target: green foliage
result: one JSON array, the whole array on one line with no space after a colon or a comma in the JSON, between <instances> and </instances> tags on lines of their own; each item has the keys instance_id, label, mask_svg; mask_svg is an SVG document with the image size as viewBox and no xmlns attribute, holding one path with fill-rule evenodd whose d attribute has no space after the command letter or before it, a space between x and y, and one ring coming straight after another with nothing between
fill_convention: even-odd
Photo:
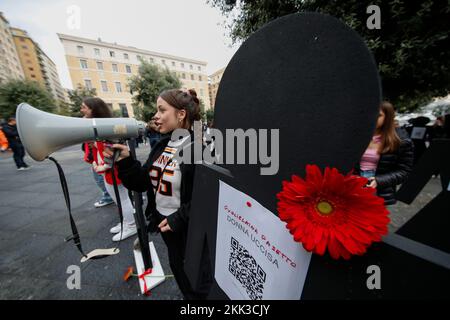
<instances>
[{"instance_id":1,"label":"green foliage","mask_svg":"<svg viewBox=\"0 0 450 320\"><path fill-rule=\"evenodd\" d=\"M0 118L6 119L11 116L15 116L17 106L23 102L27 103L36 108L46 112L55 112L55 102L47 90L35 81L11 80L10 81L0 84Z\"/></svg>"},{"instance_id":2,"label":"green foliage","mask_svg":"<svg viewBox=\"0 0 450 320\"><path fill-rule=\"evenodd\" d=\"M176 89L181 88L181 83L176 74L170 71L166 68L162 69L156 65L143 60L142 59L138 70L138 74L129 78L128 85L133 96L133 109L136 119L148 122L156 111L156 101L159 95L163 90L170 89Z\"/></svg>"},{"instance_id":3,"label":"green foliage","mask_svg":"<svg viewBox=\"0 0 450 320\"><path fill-rule=\"evenodd\" d=\"M288 14L309 11L326 13L338 18L361 35L372 52L377 62L382 82L384 97L392 102L400 112L412 111L430 101L432 97L446 96L450 90L449 42L450 30L450 8L448 0L429 0L419 1L397 0L372 0L368 1L350 0L321 1L315 0L207 0L211 5L218 8L228 19L228 27L233 42L242 41L269 21ZM366 13L368 5L379 5L381 13L381 29L368 29L366 23L371 14Z\"/></svg>"},{"instance_id":4,"label":"green foliage","mask_svg":"<svg viewBox=\"0 0 450 320\"><path fill-rule=\"evenodd\" d=\"M437 117L438 116L442 116L450 113L450 104L441 103L441 104L436 105L433 109L432 114Z\"/></svg>"},{"instance_id":5,"label":"green foliage","mask_svg":"<svg viewBox=\"0 0 450 320\"><path fill-rule=\"evenodd\" d=\"M73 90L69 90L68 94L69 96L70 102L69 111L69 115L73 117L82 117L80 110L83 100L88 97L95 97L96 95L96 90L95 88L89 89L85 87L81 86L78 86L77 89Z\"/></svg>"},{"instance_id":6,"label":"green foliage","mask_svg":"<svg viewBox=\"0 0 450 320\"><path fill-rule=\"evenodd\" d=\"M201 119L204 120L206 119L205 106L203 100L199 98L200 115Z\"/></svg>"},{"instance_id":7,"label":"green foliage","mask_svg":"<svg viewBox=\"0 0 450 320\"><path fill-rule=\"evenodd\" d=\"M71 116L70 108L70 104L64 101L58 101L58 104L56 114L64 116Z\"/></svg>"},{"instance_id":8,"label":"green foliage","mask_svg":"<svg viewBox=\"0 0 450 320\"><path fill-rule=\"evenodd\" d=\"M209 126L212 122L214 118L214 110L212 109L210 109L206 111L206 121Z\"/></svg>"},{"instance_id":9,"label":"green foliage","mask_svg":"<svg viewBox=\"0 0 450 320\"><path fill-rule=\"evenodd\" d=\"M122 115L121 111L117 109L113 109L112 111L114 119L115 118L121 118L122 116Z\"/></svg>"}]
</instances>

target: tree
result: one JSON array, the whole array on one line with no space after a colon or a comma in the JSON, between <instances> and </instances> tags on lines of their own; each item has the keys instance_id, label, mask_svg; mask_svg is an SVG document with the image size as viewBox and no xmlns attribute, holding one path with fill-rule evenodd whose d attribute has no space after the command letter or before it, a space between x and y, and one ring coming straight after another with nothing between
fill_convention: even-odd
<instances>
[{"instance_id":1,"label":"tree","mask_svg":"<svg viewBox=\"0 0 450 320\"><path fill-rule=\"evenodd\" d=\"M206 112L206 121L208 125L212 125L211 124L214 118L214 109L208 109Z\"/></svg>"},{"instance_id":2,"label":"tree","mask_svg":"<svg viewBox=\"0 0 450 320\"><path fill-rule=\"evenodd\" d=\"M70 110L71 106L68 102L60 100L58 102L57 110L55 113L59 114L57 115L67 116L71 116L71 114Z\"/></svg>"},{"instance_id":3,"label":"tree","mask_svg":"<svg viewBox=\"0 0 450 320\"><path fill-rule=\"evenodd\" d=\"M199 99L200 115L201 120L205 120L206 118L205 106L203 100L199 98L197 99Z\"/></svg>"},{"instance_id":4,"label":"tree","mask_svg":"<svg viewBox=\"0 0 450 320\"><path fill-rule=\"evenodd\" d=\"M36 108L47 112L51 112L55 111L55 102L47 90L35 81L24 80L11 80L0 85L0 118L8 119L7 118L15 115L17 106L23 102L27 103Z\"/></svg>"},{"instance_id":5,"label":"tree","mask_svg":"<svg viewBox=\"0 0 450 320\"><path fill-rule=\"evenodd\" d=\"M156 111L156 101L159 95L163 90L170 89L177 89L181 88L181 83L176 74L170 71L166 68L162 69L156 65L143 60L142 59L138 70L138 74L129 78L128 85L133 96L133 107L135 118L143 121L148 122Z\"/></svg>"},{"instance_id":6,"label":"tree","mask_svg":"<svg viewBox=\"0 0 450 320\"><path fill-rule=\"evenodd\" d=\"M429 101L434 97L445 96L449 93L450 83L449 51L450 17L450 7L447 0L430 0L418 1L396 0L373 0L369 1L349 0L322 1L315 0L207 0L212 6L217 7L225 15L229 17L227 27L234 43L244 40L263 25L272 20L290 13L310 11L326 13L338 18L361 35L372 52L377 62L382 82L384 97L392 102L400 112L412 111ZM366 10L369 5L378 5L381 13L381 29L371 29L367 28L367 22L372 13L368 14Z\"/></svg>"},{"instance_id":7,"label":"tree","mask_svg":"<svg viewBox=\"0 0 450 320\"><path fill-rule=\"evenodd\" d=\"M113 117L115 118L119 118L123 117L122 114L123 113L119 110L117 109L113 109L115 110L112 110Z\"/></svg>"},{"instance_id":8,"label":"tree","mask_svg":"<svg viewBox=\"0 0 450 320\"><path fill-rule=\"evenodd\" d=\"M434 108L432 112L433 115L437 117L439 116L443 116L450 113L450 104L442 102L442 103L437 104Z\"/></svg>"},{"instance_id":9,"label":"tree","mask_svg":"<svg viewBox=\"0 0 450 320\"><path fill-rule=\"evenodd\" d=\"M83 100L88 97L95 97L96 95L96 90L95 88L89 89L80 85L74 90L69 90L68 93L70 101L69 114L70 116L77 117L82 117L80 110Z\"/></svg>"}]
</instances>

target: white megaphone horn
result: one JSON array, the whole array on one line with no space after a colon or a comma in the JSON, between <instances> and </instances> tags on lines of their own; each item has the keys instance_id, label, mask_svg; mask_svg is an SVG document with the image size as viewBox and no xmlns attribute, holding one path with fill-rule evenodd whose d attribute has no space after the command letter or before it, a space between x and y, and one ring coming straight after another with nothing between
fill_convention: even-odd
<instances>
[{"instance_id":1,"label":"white megaphone horn","mask_svg":"<svg viewBox=\"0 0 450 320\"><path fill-rule=\"evenodd\" d=\"M21 103L17 108L16 113L16 119L19 136L26 150L33 159L37 161L42 161L54 152L62 148L87 141L98 140L113 140L133 138L137 137L145 131L145 123L131 118L78 118L56 115L39 110L25 103Z\"/></svg>"}]
</instances>

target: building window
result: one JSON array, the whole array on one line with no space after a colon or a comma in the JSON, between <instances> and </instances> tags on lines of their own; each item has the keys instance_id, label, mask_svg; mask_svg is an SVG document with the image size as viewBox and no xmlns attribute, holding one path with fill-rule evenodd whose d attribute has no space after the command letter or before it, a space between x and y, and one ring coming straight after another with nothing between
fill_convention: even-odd
<instances>
[{"instance_id":1,"label":"building window","mask_svg":"<svg viewBox=\"0 0 450 320\"><path fill-rule=\"evenodd\" d=\"M190 65L190 70L193 70L193 65Z\"/></svg>"},{"instance_id":2,"label":"building window","mask_svg":"<svg viewBox=\"0 0 450 320\"><path fill-rule=\"evenodd\" d=\"M119 93L120 93L122 92L121 83L119 82L115 82L116 91Z\"/></svg>"},{"instance_id":3,"label":"building window","mask_svg":"<svg viewBox=\"0 0 450 320\"><path fill-rule=\"evenodd\" d=\"M202 82L202 76L200 75L198 77L200 82L201 80Z\"/></svg>"},{"instance_id":4,"label":"building window","mask_svg":"<svg viewBox=\"0 0 450 320\"><path fill-rule=\"evenodd\" d=\"M126 71L127 73L131 73L132 71L131 70L131 66L130 65L126 65Z\"/></svg>"},{"instance_id":5,"label":"building window","mask_svg":"<svg viewBox=\"0 0 450 320\"><path fill-rule=\"evenodd\" d=\"M116 64L112 64L112 68L113 72L118 72L118 65Z\"/></svg>"},{"instance_id":6,"label":"building window","mask_svg":"<svg viewBox=\"0 0 450 320\"><path fill-rule=\"evenodd\" d=\"M91 80L86 79L84 80L85 84L85 87L90 90L92 89L92 84Z\"/></svg>"},{"instance_id":7,"label":"building window","mask_svg":"<svg viewBox=\"0 0 450 320\"><path fill-rule=\"evenodd\" d=\"M129 59L129 55L126 53L123 54L124 58L124 59L128 60Z\"/></svg>"},{"instance_id":8,"label":"building window","mask_svg":"<svg viewBox=\"0 0 450 320\"><path fill-rule=\"evenodd\" d=\"M101 83L102 91L104 92L108 92L108 90L107 81L102 80Z\"/></svg>"},{"instance_id":9,"label":"building window","mask_svg":"<svg viewBox=\"0 0 450 320\"><path fill-rule=\"evenodd\" d=\"M109 51L110 57L115 57L115 52L113 51Z\"/></svg>"},{"instance_id":10,"label":"building window","mask_svg":"<svg viewBox=\"0 0 450 320\"><path fill-rule=\"evenodd\" d=\"M22 42L25 42L25 39L24 38L20 38L21 43Z\"/></svg>"},{"instance_id":11,"label":"building window","mask_svg":"<svg viewBox=\"0 0 450 320\"><path fill-rule=\"evenodd\" d=\"M198 67L198 71L201 71L201 67L199 65Z\"/></svg>"},{"instance_id":12,"label":"building window","mask_svg":"<svg viewBox=\"0 0 450 320\"><path fill-rule=\"evenodd\" d=\"M202 97L204 93L203 89L200 89L200 94Z\"/></svg>"},{"instance_id":13,"label":"building window","mask_svg":"<svg viewBox=\"0 0 450 320\"><path fill-rule=\"evenodd\" d=\"M194 81L194 75L192 74L190 76L192 81L193 79Z\"/></svg>"},{"instance_id":14,"label":"building window","mask_svg":"<svg viewBox=\"0 0 450 320\"><path fill-rule=\"evenodd\" d=\"M181 75L182 79L186 79L185 73L182 73Z\"/></svg>"},{"instance_id":15,"label":"building window","mask_svg":"<svg viewBox=\"0 0 450 320\"><path fill-rule=\"evenodd\" d=\"M34 68L31 67L27 68L31 71L34 71Z\"/></svg>"},{"instance_id":16,"label":"building window","mask_svg":"<svg viewBox=\"0 0 450 320\"><path fill-rule=\"evenodd\" d=\"M181 67L184 68L184 63L181 63Z\"/></svg>"},{"instance_id":17,"label":"building window","mask_svg":"<svg viewBox=\"0 0 450 320\"><path fill-rule=\"evenodd\" d=\"M162 64L164 64L165 66L166 62L164 59L163 59L161 60Z\"/></svg>"},{"instance_id":18,"label":"building window","mask_svg":"<svg viewBox=\"0 0 450 320\"><path fill-rule=\"evenodd\" d=\"M119 104L119 105L122 117L129 117L129 116L126 104L120 103Z\"/></svg>"},{"instance_id":19,"label":"building window","mask_svg":"<svg viewBox=\"0 0 450 320\"><path fill-rule=\"evenodd\" d=\"M152 62L153 64L154 60L151 56L150 58L150 62Z\"/></svg>"},{"instance_id":20,"label":"building window","mask_svg":"<svg viewBox=\"0 0 450 320\"><path fill-rule=\"evenodd\" d=\"M81 68L84 69L88 69L87 61L85 60L80 60Z\"/></svg>"},{"instance_id":21,"label":"building window","mask_svg":"<svg viewBox=\"0 0 450 320\"><path fill-rule=\"evenodd\" d=\"M28 56L29 57L30 56L29 53L25 52L27 53L24 53L24 56ZM30 62L31 62L31 61L30 60Z\"/></svg>"},{"instance_id":22,"label":"building window","mask_svg":"<svg viewBox=\"0 0 450 320\"><path fill-rule=\"evenodd\" d=\"M100 56L100 50L98 48L94 48L94 52L96 56Z\"/></svg>"},{"instance_id":23,"label":"building window","mask_svg":"<svg viewBox=\"0 0 450 320\"><path fill-rule=\"evenodd\" d=\"M103 63L99 61L97 61L97 69L100 70L104 70L103 65Z\"/></svg>"},{"instance_id":24,"label":"building window","mask_svg":"<svg viewBox=\"0 0 450 320\"><path fill-rule=\"evenodd\" d=\"M33 74L31 74L31 77L33 78L37 77Z\"/></svg>"},{"instance_id":25,"label":"building window","mask_svg":"<svg viewBox=\"0 0 450 320\"><path fill-rule=\"evenodd\" d=\"M26 45L22 45L23 50L24 49L28 49L28 48Z\"/></svg>"},{"instance_id":26,"label":"building window","mask_svg":"<svg viewBox=\"0 0 450 320\"><path fill-rule=\"evenodd\" d=\"M136 55L137 60L141 60L142 57L140 55Z\"/></svg>"},{"instance_id":27,"label":"building window","mask_svg":"<svg viewBox=\"0 0 450 320\"><path fill-rule=\"evenodd\" d=\"M172 61L172 66L175 67L176 65L176 63Z\"/></svg>"},{"instance_id":28,"label":"building window","mask_svg":"<svg viewBox=\"0 0 450 320\"><path fill-rule=\"evenodd\" d=\"M83 46L77 46L78 54L84 54L84 50Z\"/></svg>"}]
</instances>

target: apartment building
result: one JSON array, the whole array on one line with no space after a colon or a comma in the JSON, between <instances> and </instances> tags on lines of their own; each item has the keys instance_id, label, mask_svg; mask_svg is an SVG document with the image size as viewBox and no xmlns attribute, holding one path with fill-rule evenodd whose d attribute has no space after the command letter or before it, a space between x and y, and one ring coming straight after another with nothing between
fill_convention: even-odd
<instances>
[{"instance_id":1,"label":"apartment building","mask_svg":"<svg viewBox=\"0 0 450 320\"><path fill-rule=\"evenodd\" d=\"M20 63L19 58L14 41L11 29L9 22L3 14L4 13L0 12L0 83L6 82L10 79L24 79L24 75L22 67Z\"/></svg>"},{"instance_id":2,"label":"apartment building","mask_svg":"<svg viewBox=\"0 0 450 320\"><path fill-rule=\"evenodd\" d=\"M49 58L35 41L30 37L26 31L18 28L11 28L12 35L19 58L20 63L22 67L25 78L39 83L48 90L48 91L56 101L65 101L64 90L61 85L56 67L53 61Z\"/></svg>"},{"instance_id":3,"label":"apartment building","mask_svg":"<svg viewBox=\"0 0 450 320\"><path fill-rule=\"evenodd\" d=\"M73 87L83 86L89 88L96 88L97 95L116 110L120 110L122 116L133 116L132 101L132 95L127 85L129 77L138 74L138 68L140 64L140 59L153 63L161 67L166 67L171 71L175 72L181 82L184 89L195 88L199 98L203 101L206 110L210 108L210 102L208 84L208 77L206 73L206 62L146 50L128 46L105 42L100 39L96 40L87 39L63 34L57 34L64 47L67 63Z\"/></svg>"},{"instance_id":4,"label":"apartment building","mask_svg":"<svg viewBox=\"0 0 450 320\"><path fill-rule=\"evenodd\" d=\"M211 106L213 109L215 106L216 97L218 89L218 88L224 72L225 71L225 67L218 70L209 76L209 91Z\"/></svg>"}]
</instances>

